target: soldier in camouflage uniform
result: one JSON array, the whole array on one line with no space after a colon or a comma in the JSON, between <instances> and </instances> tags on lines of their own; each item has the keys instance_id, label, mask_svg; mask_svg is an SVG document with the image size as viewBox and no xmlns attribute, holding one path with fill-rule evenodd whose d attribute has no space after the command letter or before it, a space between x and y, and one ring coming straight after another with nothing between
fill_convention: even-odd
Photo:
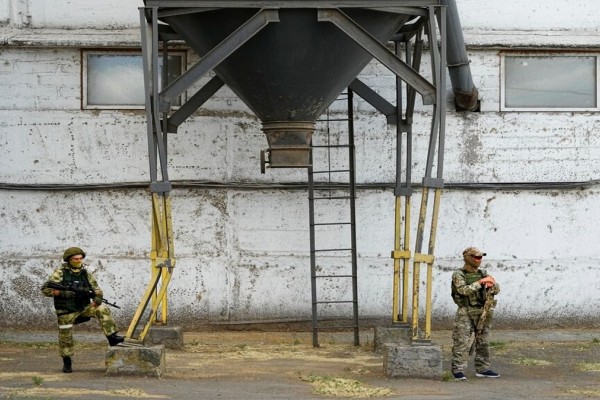
<instances>
[{"instance_id":1,"label":"soldier in camouflage uniform","mask_svg":"<svg viewBox=\"0 0 600 400\"><path fill-rule=\"evenodd\" d=\"M72 372L73 340L73 325L87 321L94 317L98 319L111 347L124 341L123 337L117 335L118 329L109 309L103 302L103 293L93 275L84 268L83 260L86 256L84 251L77 247L70 247L63 254L63 264L56 269L42 288L42 292L46 297L53 297L58 321L59 354L63 359L63 372L68 373ZM70 290L59 290L47 287L50 282L69 287L76 287L83 290L92 291L95 296L91 302L90 296L82 296Z\"/></svg>"},{"instance_id":2,"label":"soldier in camouflage uniform","mask_svg":"<svg viewBox=\"0 0 600 400\"><path fill-rule=\"evenodd\" d=\"M470 338L477 326L486 298L485 291L490 290L492 295L499 293L500 288L493 277L480 267L483 257L487 254L474 247L469 247L463 251L464 264L462 268L454 272L452 276L452 298L458 306L453 329L452 372L456 380L467 380L463 370L467 367L468 350ZM490 310L485 327L475 342L475 362L476 376L496 378L499 374L490 369L489 338L489 332L491 328L492 311Z\"/></svg>"}]
</instances>

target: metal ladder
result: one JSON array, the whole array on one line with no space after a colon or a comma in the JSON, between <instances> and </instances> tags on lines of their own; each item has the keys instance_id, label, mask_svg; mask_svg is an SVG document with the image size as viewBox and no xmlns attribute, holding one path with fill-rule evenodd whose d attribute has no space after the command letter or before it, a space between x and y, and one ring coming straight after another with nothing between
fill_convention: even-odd
<instances>
[{"instance_id":1,"label":"metal ladder","mask_svg":"<svg viewBox=\"0 0 600 400\"><path fill-rule=\"evenodd\" d=\"M325 135L315 134L313 138L310 165L308 169L311 277L313 347L319 347L319 332L325 330L343 330L351 328L354 334L354 345L360 345L359 336L357 279L356 221L355 204L355 171L353 105L353 92L349 89L335 101L347 100L347 113L345 118L330 118L330 108L328 108L323 119L317 120L318 124L324 125L324 129L317 129ZM350 313L347 309L351 306L352 318L342 317ZM347 139L343 142L344 130L347 134Z\"/></svg>"}]
</instances>

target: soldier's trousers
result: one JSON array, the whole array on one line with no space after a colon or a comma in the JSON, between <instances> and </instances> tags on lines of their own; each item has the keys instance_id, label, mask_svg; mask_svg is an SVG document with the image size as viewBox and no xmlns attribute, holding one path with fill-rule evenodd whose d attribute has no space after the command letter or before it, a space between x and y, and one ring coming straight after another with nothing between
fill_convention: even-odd
<instances>
[{"instance_id":1,"label":"soldier's trousers","mask_svg":"<svg viewBox=\"0 0 600 400\"><path fill-rule=\"evenodd\" d=\"M84 310L58 316L58 327L59 331L58 335L59 349L60 356L63 357L72 356L74 353L73 348L74 344L73 339L73 327L78 317L83 318L95 318L99 321L105 335L108 336L118 331L118 328L110 311L106 305L102 304L94 307L92 302Z\"/></svg>"},{"instance_id":2,"label":"soldier's trousers","mask_svg":"<svg viewBox=\"0 0 600 400\"><path fill-rule=\"evenodd\" d=\"M452 364L452 372L462 372L467 367L468 361L468 349L471 333L475 330L479 317L476 310L469 311L466 306L460 306L457 311L454 324L453 335ZM482 372L490 368L489 339L489 332L491 328L491 316L490 316L483 331L476 341L475 346L475 368L477 372Z\"/></svg>"}]
</instances>

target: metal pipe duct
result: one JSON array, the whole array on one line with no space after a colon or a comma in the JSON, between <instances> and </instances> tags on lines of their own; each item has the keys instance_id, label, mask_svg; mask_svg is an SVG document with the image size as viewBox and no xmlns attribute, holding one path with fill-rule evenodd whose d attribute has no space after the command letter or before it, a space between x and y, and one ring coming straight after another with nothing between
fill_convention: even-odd
<instances>
[{"instance_id":1,"label":"metal pipe duct","mask_svg":"<svg viewBox=\"0 0 600 400\"><path fill-rule=\"evenodd\" d=\"M447 6L446 18L447 20L447 63L451 82L455 98L456 107L458 111L477 111L479 108L478 91L473 82L461 25L457 7L455 0L440 0L440 4Z\"/></svg>"}]
</instances>

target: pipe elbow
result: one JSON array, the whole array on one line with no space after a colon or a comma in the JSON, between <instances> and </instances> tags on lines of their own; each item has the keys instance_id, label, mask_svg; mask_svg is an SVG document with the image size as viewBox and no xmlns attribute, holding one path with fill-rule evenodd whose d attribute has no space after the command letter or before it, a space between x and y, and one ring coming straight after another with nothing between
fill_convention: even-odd
<instances>
[{"instance_id":1,"label":"pipe elbow","mask_svg":"<svg viewBox=\"0 0 600 400\"><path fill-rule=\"evenodd\" d=\"M477 88L473 86L472 90L467 93L454 90L456 111L462 112L466 111L473 112L478 112L480 109L480 102L478 98L478 92Z\"/></svg>"}]
</instances>

